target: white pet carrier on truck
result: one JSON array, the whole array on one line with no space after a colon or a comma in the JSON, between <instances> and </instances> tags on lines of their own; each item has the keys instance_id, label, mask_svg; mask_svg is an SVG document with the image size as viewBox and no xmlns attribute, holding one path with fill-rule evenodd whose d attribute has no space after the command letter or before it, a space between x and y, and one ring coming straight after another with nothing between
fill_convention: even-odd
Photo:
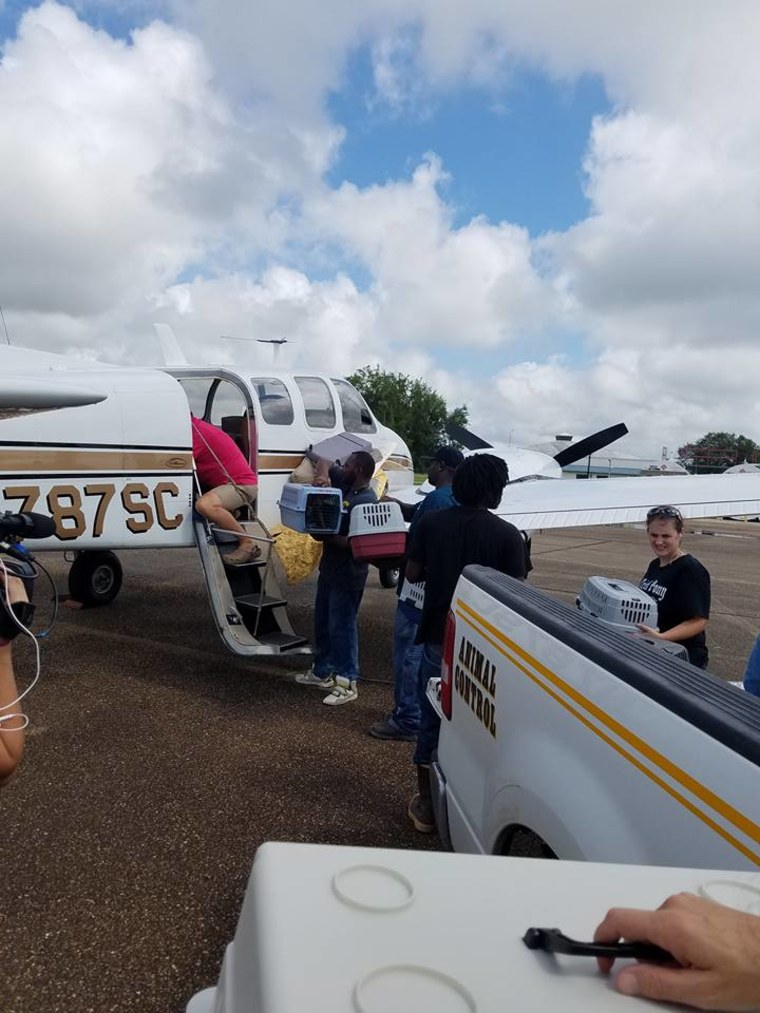
<instances>
[{"instance_id":1,"label":"white pet carrier on truck","mask_svg":"<svg viewBox=\"0 0 760 1013\"><path fill-rule=\"evenodd\" d=\"M633 583L615 578L592 576L586 580L580 596L575 600L579 610L618 630L636 632L640 623L656 630L658 618L657 602ZM688 661L688 653L682 644L670 641L653 638L641 635L652 647Z\"/></svg>"},{"instance_id":2,"label":"white pet carrier on truck","mask_svg":"<svg viewBox=\"0 0 760 1013\"><path fill-rule=\"evenodd\" d=\"M640 623L656 629L657 623L657 605L653 598L644 592L637 586L627 581L597 576L592 576L586 580L580 595L576 602L579 609L617 628L636 628Z\"/></svg>"}]
</instances>

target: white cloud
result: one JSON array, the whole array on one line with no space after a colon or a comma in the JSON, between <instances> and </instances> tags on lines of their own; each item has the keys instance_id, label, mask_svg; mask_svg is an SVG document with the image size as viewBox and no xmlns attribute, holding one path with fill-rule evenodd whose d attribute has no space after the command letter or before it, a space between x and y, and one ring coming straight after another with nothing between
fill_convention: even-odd
<instances>
[{"instance_id":1,"label":"white cloud","mask_svg":"<svg viewBox=\"0 0 760 1013\"><path fill-rule=\"evenodd\" d=\"M457 229L452 226L452 210L438 194L446 179L438 159L432 157L416 169L408 183L396 182L360 190L349 183L311 203L306 213L314 231L334 235L339 243L353 251L376 279L372 292L379 305L379 327L396 344L493 347L542 328L552 316L553 290L541 281L533 265L528 231L504 222L494 227L480 217Z\"/></svg>"},{"instance_id":2,"label":"white cloud","mask_svg":"<svg viewBox=\"0 0 760 1013\"><path fill-rule=\"evenodd\" d=\"M65 8L46 3L23 17L18 40L6 45L0 75L0 143L7 156L0 165L0 206L6 251L14 251L0 265L0 290L14 310L59 311L85 316L105 310L130 293L166 283L195 250L202 237L196 217L164 197L168 190L209 173L209 138L225 121L224 109L207 90L208 71L197 42L160 24L138 33L133 47L91 30Z\"/></svg>"},{"instance_id":3,"label":"white cloud","mask_svg":"<svg viewBox=\"0 0 760 1013\"><path fill-rule=\"evenodd\" d=\"M0 69L0 212L6 256L0 260L0 299L15 339L48 347L98 349L107 357L142 359L153 356L152 318L168 319L195 354L203 354L220 333L291 338L282 359L345 372L368 361L416 372L437 384L453 405L467 400L477 429L533 440L567 428L580 434L624 418L640 443L656 447L714 427L760 432L754 389L760 304L755 278L760 248L760 210L756 167L760 159L760 11L755 0L734 0L729 14L712 0L625 0L503 0L332 0L256 6L236 0L168 0L153 8L175 22L147 21L147 0L77 0L88 14L139 18L145 26L128 42L93 29L50 0L25 15L16 39L5 44ZM348 60L364 45L374 61L374 104L384 103L400 116L427 110L441 91L480 86L486 101L508 97L511 77L527 66L561 80L600 75L616 109L593 125L584 169L592 214L569 230L533 241L519 221L492 223L479 216L462 225L447 198L446 168L433 152L405 178L331 188L324 182L345 135L325 110L329 91L345 85ZM441 350L466 344L473 349L503 350L504 368L490 387L474 373L447 374ZM584 340L591 360L582 368L561 355L567 333ZM508 365L515 346L529 362Z\"/></svg>"},{"instance_id":4,"label":"white cloud","mask_svg":"<svg viewBox=\"0 0 760 1013\"><path fill-rule=\"evenodd\" d=\"M760 411L754 370L748 370L747 350L718 348L695 355L688 345L671 344L605 351L588 367L572 366L558 356L543 362L523 362L504 369L489 388L450 376L450 389L457 391L460 401L466 401L470 409L470 428L489 440L530 444L545 440L560 432L570 432L579 437L621 421L627 424L630 434L620 446L620 453L657 456L663 445L674 453L683 442L711 430L743 431L748 434L760 432Z\"/></svg>"},{"instance_id":5,"label":"white cloud","mask_svg":"<svg viewBox=\"0 0 760 1013\"><path fill-rule=\"evenodd\" d=\"M197 278L191 282L171 287L157 310L160 316L172 320L183 348L192 361L210 362L227 361L244 365L273 362L269 353L253 340L286 337L289 343L281 348L277 363L283 368L306 367L340 375L349 372L375 355L372 343L365 336L374 334L374 307L357 290L353 282L345 274L326 282L313 282L302 272L282 267L274 267L264 272L260 280L255 282L245 275L235 275L213 280ZM249 345L244 340L222 341L220 335L230 335L235 339L253 339Z\"/></svg>"}]
</instances>

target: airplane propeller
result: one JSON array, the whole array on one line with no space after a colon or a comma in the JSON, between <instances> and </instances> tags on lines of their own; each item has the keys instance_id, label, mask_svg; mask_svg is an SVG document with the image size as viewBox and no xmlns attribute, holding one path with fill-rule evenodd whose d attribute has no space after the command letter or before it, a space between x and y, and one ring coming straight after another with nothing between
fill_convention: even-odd
<instances>
[{"instance_id":1,"label":"airplane propeller","mask_svg":"<svg viewBox=\"0 0 760 1013\"><path fill-rule=\"evenodd\" d=\"M491 449L493 445L485 441L464 427L452 422L447 422L445 426L445 431L452 441L459 444L467 450L480 450Z\"/></svg>"},{"instance_id":2,"label":"airplane propeller","mask_svg":"<svg viewBox=\"0 0 760 1013\"><path fill-rule=\"evenodd\" d=\"M555 454L554 459L561 468L589 456L621 438L628 433L628 427L623 423L619 423L590 435Z\"/></svg>"},{"instance_id":3,"label":"airplane propeller","mask_svg":"<svg viewBox=\"0 0 760 1013\"><path fill-rule=\"evenodd\" d=\"M619 439L628 433L628 427L623 423L619 423L592 434L585 438L558 452L553 458L561 468L587 457ZM445 427L448 436L467 450L471 451L493 449L493 445L484 440L464 427L448 421Z\"/></svg>"}]
</instances>

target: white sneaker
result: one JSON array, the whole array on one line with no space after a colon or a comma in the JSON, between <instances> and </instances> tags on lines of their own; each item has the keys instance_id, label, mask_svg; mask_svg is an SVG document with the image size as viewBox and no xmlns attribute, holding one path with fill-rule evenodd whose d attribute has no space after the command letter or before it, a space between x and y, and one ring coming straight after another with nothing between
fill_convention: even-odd
<instances>
[{"instance_id":1,"label":"white sneaker","mask_svg":"<svg viewBox=\"0 0 760 1013\"><path fill-rule=\"evenodd\" d=\"M358 698L358 690L357 683L344 677L336 676L334 687L329 695L323 699L323 703L327 705L334 706L350 702Z\"/></svg>"},{"instance_id":2,"label":"white sneaker","mask_svg":"<svg viewBox=\"0 0 760 1013\"><path fill-rule=\"evenodd\" d=\"M333 688L335 684L335 677L331 674L324 678L317 677L312 669L307 672L300 673L295 676L295 682L300 685L313 686L325 690L329 690Z\"/></svg>"}]
</instances>

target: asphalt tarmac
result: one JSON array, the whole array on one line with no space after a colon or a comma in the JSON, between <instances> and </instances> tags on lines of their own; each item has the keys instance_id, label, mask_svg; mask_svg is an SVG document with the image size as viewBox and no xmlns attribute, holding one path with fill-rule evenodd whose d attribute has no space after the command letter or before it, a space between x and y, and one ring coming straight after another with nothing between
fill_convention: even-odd
<instances>
[{"instance_id":1,"label":"asphalt tarmac","mask_svg":"<svg viewBox=\"0 0 760 1013\"><path fill-rule=\"evenodd\" d=\"M410 744L378 742L367 735L367 726L387 712L392 698L390 656L395 596L371 574L360 615L362 684L358 701L335 709L321 705L322 693L293 683L294 661L262 664L235 658L224 649L213 628L197 556L191 550L124 553L125 585L117 601L107 608L79 611L63 609L52 635L44 641L42 678L27 699L31 725L22 769L0 795L2 875L0 882L1 1013L182 1013L191 995L216 981L225 945L231 940L256 848L268 839L401 848L437 848L438 839L415 834L404 813L414 782ZM712 672L738 680L760 624L760 593L756 579L760 532L759 524L703 521L693 525L705 533L688 533L685 545L712 573L713 613L708 632ZM532 584L572 604L586 576L600 574L638 580L651 556L642 529L588 528L534 536ZM315 581L287 589L296 632L309 633ZM33 669L29 648L17 652L22 684ZM46 557L62 591L67 568L60 557Z\"/></svg>"}]
</instances>

